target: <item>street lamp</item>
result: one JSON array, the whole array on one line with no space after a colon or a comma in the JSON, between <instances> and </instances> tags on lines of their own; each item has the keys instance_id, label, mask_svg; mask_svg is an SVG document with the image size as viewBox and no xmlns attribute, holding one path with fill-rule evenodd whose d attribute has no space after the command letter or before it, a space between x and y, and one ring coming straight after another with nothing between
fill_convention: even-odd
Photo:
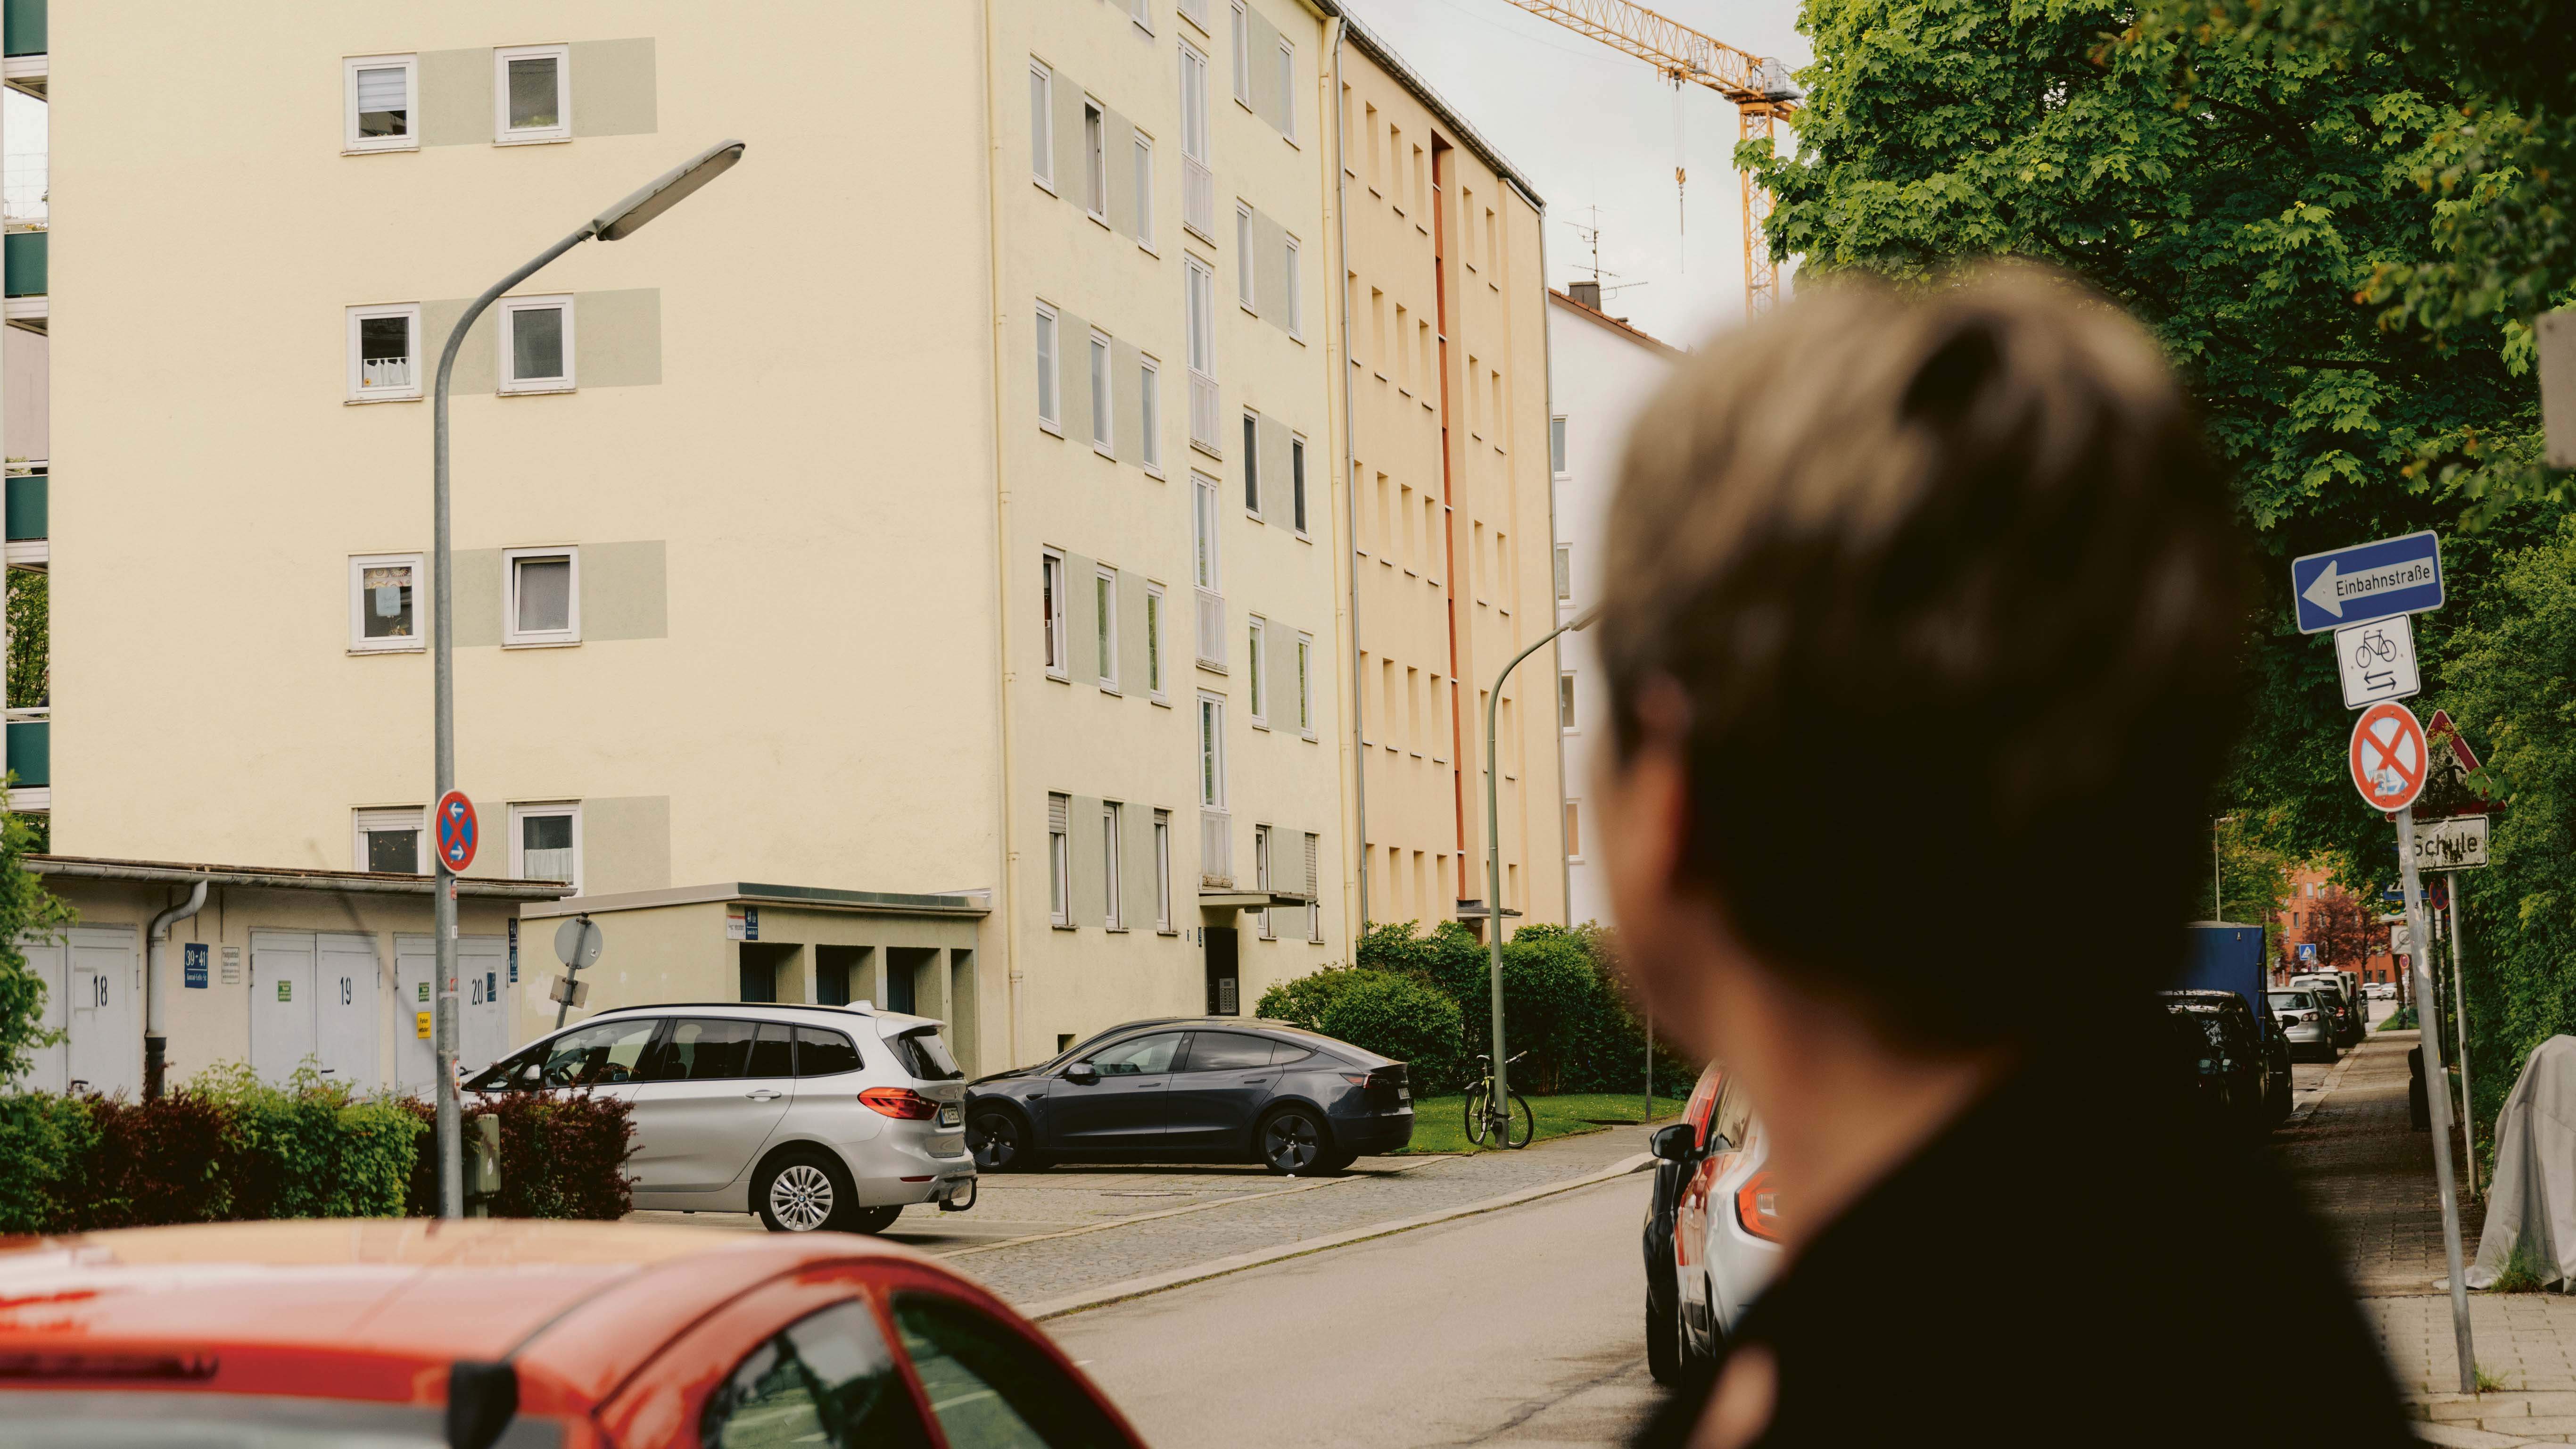
<instances>
[{"instance_id":1,"label":"street lamp","mask_svg":"<svg viewBox=\"0 0 2576 1449\"><path fill-rule=\"evenodd\" d=\"M1487 901L1492 1062L1494 1074L1493 1102L1503 1104L1505 1120L1499 1137L1505 1147L1511 1146L1507 1123L1509 1097L1504 1032L1502 965L1501 865L1499 857L1498 777L1496 718L1504 684L1518 664L1565 632L1583 630L1596 620L1602 610L1596 605L1522 650L1497 675L1486 705L1488 888Z\"/></svg>"},{"instance_id":2,"label":"street lamp","mask_svg":"<svg viewBox=\"0 0 2576 1449\"><path fill-rule=\"evenodd\" d=\"M594 237L608 242L625 238L732 166L743 154L745 143L727 139L625 197L483 291L464 311L449 334L438 367L434 392L433 538L434 800L454 789L449 399L453 365L470 327L495 299L579 243ZM442 851L434 898L437 993L435 1003L436 1107L435 1144L439 1160L439 1213L444 1219L463 1216L460 1106L456 1078L458 1023L456 1000L457 909L455 880Z\"/></svg>"}]
</instances>

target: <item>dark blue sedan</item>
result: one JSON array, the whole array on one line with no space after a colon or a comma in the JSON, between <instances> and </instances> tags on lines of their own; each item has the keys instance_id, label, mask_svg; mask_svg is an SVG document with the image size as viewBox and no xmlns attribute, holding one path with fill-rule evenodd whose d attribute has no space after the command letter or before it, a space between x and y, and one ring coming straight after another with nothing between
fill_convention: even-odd
<instances>
[{"instance_id":1,"label":"dark blue sedan","mask_svg":"<svg viewBox=\"0 0 2576 1449\"><path fill-rule=\"evenodd\" d=\"M969 1086L965 1137L981 1171L1034 1171L1057 1161L1250 1161L1287 1176L1343 1171L1357 1156L1395 1151L1409 1143L1414 1117L1405 1065L1337 1040L1274 1022L1222 1017L1132 1022L1096 1035L1044 1064L988 1076Z\"/></svg>"}]
</instances>

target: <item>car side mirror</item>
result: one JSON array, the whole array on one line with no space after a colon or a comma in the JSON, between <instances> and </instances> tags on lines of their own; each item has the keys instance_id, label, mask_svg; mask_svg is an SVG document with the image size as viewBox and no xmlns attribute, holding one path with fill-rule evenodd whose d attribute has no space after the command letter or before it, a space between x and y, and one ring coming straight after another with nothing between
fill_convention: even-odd
<instances>
[{"instance_id":1,"label":"car side mirror","mask_svg":"<svg viewBox=\"0 0 2576 1449\"><path fill-rule=\"evenodd\" d=\"M1100 1079L1100 1073L1096 1067L1089 1062L1075 1064L1065 1070L1064 1076L1067 1081L1080 1085L1089 1085L1097 1083Z\"/></svg>"},{"instance_id":2,"label":"car side mirror","mask_svg":"<svg viewBox=\"0 0 2576 1449\"><path fill-rule=\"evenodd\" d=\"M1685 1122L1671 1124L1657 1130L1650 1138L1650 1145L1653 1156L1662 1161L1684 1164L1691 1159L1697 1149L1697 1129L1692 1124Z\"/></svg>"},{"instance_id":3,"label":"car side mirror","mask_svg":"<svg viewBox=\"0 0 2576 1449\"><path fill-rule=\"evenodd\" d=\"M519 1086L526 1089L535 1089L543 1086L543 1063L532 1061L523 1066L516 1075Z\"/></svg>"}]
</instances>

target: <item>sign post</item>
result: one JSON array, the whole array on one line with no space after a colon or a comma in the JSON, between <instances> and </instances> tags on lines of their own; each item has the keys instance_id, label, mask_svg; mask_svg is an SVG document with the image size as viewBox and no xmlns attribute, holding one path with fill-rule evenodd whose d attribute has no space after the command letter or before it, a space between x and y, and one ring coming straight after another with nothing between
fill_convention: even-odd
<instances>
[{"instance_id":1,"label":"sign post","mask_svg":"<svg viewBox=\"0 0 2576 1449\"><path fill-rule=\"evenodd\" d=\"M461 1218L464 1214L461 1115L457 1078L459 1041L456 877L472 865L479 842L479 822L471 802L459 789L447 788L432 807L438 868L434 877L435 1011L436 1145L439 1157L439 1201L441 1218ZM442 764L446 758L445 739L441 739Z\"/></svg>"},{"instance_id":2,"label":"sign post","mask_svg":"<svg viewBox=\"0 0 2576 1449\"><path fill-rule=\"evenodd\" d=\"M551 995L558 1004L557 1030L564 1026L569 1009L585 1002L588 984L576 980L578 971L596 963L605 947L602 929L585 914L565 922L556 935L555 951L566 967L566 972L554 985Z\"/></svg>"},{"instance_id":3,"label":"sign post","mask_svg":"<svg viewBox=\"0 0 2576 1449\"><path fill-rule=\"evenodd\" d=\"M2427 1081L2437 1180L2462 1393L2475 1393L2475 1362L2463 1275L2461 1237L2451 1147L2451 1095L2443 1062L2431 968L2430 936L2415 851L2413 807L2430 769L2424 728L2404 705L2391 702L2374 705L2361 714L2351 735L2348 760L2355 788L2373 808L2394 812L2408 937L2410 970L2417 1000L2419 1038Z\"/></svg>"}]
</instances>

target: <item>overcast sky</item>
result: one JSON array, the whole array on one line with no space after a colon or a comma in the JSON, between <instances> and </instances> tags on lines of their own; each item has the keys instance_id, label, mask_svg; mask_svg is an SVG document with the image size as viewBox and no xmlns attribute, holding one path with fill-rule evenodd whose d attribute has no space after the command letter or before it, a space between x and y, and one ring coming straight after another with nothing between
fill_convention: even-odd
<instances>
[{"instance_id":1,"label":"overcast sky","mask_svg":"<svg viewBox=\"0 0 2576 1449\"><path fill-rule=\"evenodd\" d=\"M1604 309L1678 345L1690 345L1743 315L1743 259L1739 184L1730 164L1740 122L1733 106L1703 86L1682 88L1677 124L1675 91L1647 64L1499 0L1345 0L1364 25L1385 39L1532 183L1546 203L1550 285L1590 276L1591 247L1577 227L1597 225L1604 284L1643 283L1609 295ZM1812 53L1797 29L1796 0L1654 0L1653 8L1722 42L1801 68ZM1676 156L1688 174L1686 204L1676 206Z\"/></svg>"}]
</instances>

